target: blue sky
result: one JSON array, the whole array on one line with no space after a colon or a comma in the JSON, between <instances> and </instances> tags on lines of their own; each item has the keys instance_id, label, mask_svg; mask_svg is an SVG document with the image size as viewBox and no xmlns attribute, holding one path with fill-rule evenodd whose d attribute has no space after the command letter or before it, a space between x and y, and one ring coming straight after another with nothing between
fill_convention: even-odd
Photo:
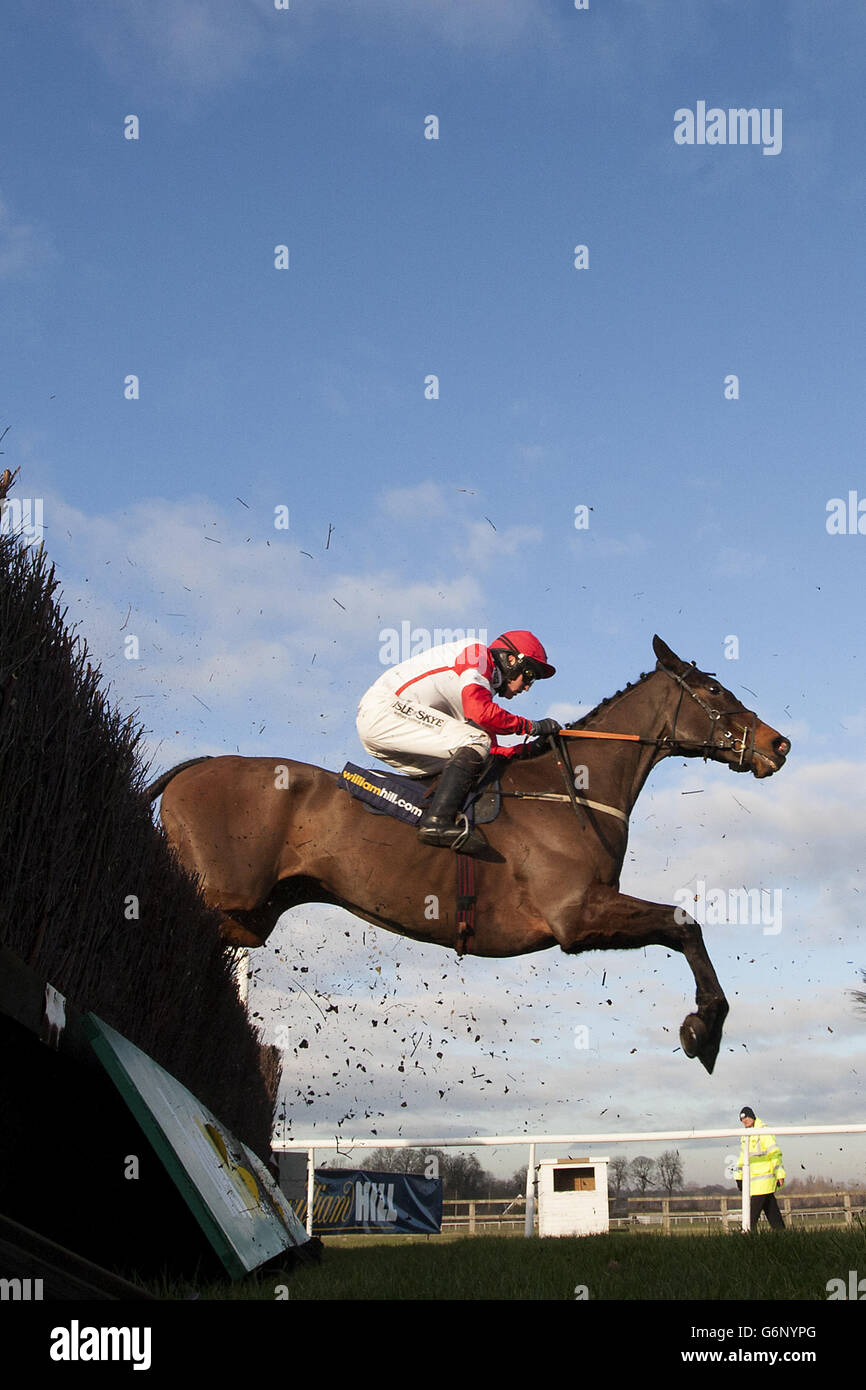
<instances>
[{"instance_id":1,"label":"blue sky","mask_svg":"<svg viewBox=\"0 0 866 1390\"><path fill-rule=\"evenodd\" d=\"M861 600L866 534L828 535L828 500L866 491L863 463L863 328L862 11L841 3L600 3L578 12L565 0L293 1L285 12L262 0L108 0L81 7L26 5L5 20L0 195L3 462L21 469L17 495L44 498L45 539L71 610L123 709L140 709L156 769L197 753L283 754L335 768L362 757L353 726L357 699L380 673L381 634L389 628L535 629L559 671L520 711L572 717L652 666L652 633L724 681L795 744L783 775L760 786L713 766L668 762L655 772L636 809L623 889L662 902L693 880L782 890L785 925L774 937L743 925L708 927L708 947L732 1001L726 1050L712 1079L669 1049L690 996L687 968L662 952L464 964L321 909L296 912L258 958L264 1025L319 1026L314 1047L285 1056L295 1129L415 1134L598 1131L602 1114L612 1128L717 1127L747 1102L781 1125L861 1118L864 1027L845 992L860 982L865 708ZM782 147L675 144L674 112L706 106L782 110ZM863 1148L810 1144L801 1159L812 1171L862 1177ZM428 1061L403 1091L393 1081L407 1040ZM296 988L303 958L305 988L342 1003L326 1020ZM369 1050L368 1073L334 1077L352 1048ZM574 1050L575 1026L588 1025L595 1049ZM592 507L588 530L573 526L578 505ZM715 1149L693 1171L713 1181ZM128 634L139 636L139 660L123 656ZM277 506L289 508L289 530L274 529ZM139 139L123 138L127 116L138 116ZM575 246L588 246L588 269L574 268ZM289 247L289 269L274 268L278 245Z\"/></svg>"}]
</instances>

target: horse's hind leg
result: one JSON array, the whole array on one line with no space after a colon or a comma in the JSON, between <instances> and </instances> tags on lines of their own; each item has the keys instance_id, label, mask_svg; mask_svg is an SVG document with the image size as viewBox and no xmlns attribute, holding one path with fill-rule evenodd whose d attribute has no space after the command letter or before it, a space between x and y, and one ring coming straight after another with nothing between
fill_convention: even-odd
<instances>
[{"instance_id":1,"label":"horse's hind leg","mask_svg":"<svg viewBox=\"0 0 866 1390\"><path fill-rule=\"evenodd\" d=\"M276 884L267 901L257 907L246 909L234 908L220 909L222 913L221 934L234 945L256 948L264 945L280 917L291 908L309 902L319 902L327 904L340 905L340 901L326 890L315 880L307 876L295 875Z\"/></svg>"},{"instance_id":2,"label":"horse's hind leg","mask_svg":"<svg viewBox=\"0 0 866 1390\"><path fill-rule=\"evenodd\" d=\"M263 946L284 909L281 903L273 895L267 902L258 907L250 909L220 909L222 920L220 926L220 932L224 939L236 946L241 946L253 949Z\"/></svg>"},{"instance_id":3,"label":"horse's hind leg","mask_svg":"<svg viewBox=\"0 0 866 1390\"><path fill-rule=\"evenodd\" d=\"M595 884L588 891L581 905L579 916L564 929L551 923L563 949L570 952L598 949L631 949L652 944L664 946L684 954L695 979L697 1012L688 1015L679 1030L683 1050L688 1057L697 1057L708 1072L712 1074L721 1041L724 1022L729 1006L705 948L700 926L683 910L630 897L610 887Z\"/></svg>"},{"instance_id":4,"label":"horse's hind leg","mask_svg":"<svg viewBox=\"0 0 866 1390\"><path fill-rule=\"evenodd\" d=\"M220 925L220 934L224 940L234 946L256 949L264 945L268 932L257 933L239 919L247 914L230 915L223 913Z\"/></svg>"}]
</instances>

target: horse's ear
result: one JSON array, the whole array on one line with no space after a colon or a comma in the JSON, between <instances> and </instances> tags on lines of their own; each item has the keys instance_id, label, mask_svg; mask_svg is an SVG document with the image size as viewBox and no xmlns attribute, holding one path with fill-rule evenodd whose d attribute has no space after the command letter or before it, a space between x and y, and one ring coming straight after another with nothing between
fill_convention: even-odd
<instances>
[{"instance_id":1,"label":"horse's ear","mask_svg":"<svg viewBox=\"0 0 866 1390\"><path fill-rule=\"evenodd\" d=\"M687 665L655 634L653 640L653 649L660 665L679 672Z\"/></svg>"}]
</instances>

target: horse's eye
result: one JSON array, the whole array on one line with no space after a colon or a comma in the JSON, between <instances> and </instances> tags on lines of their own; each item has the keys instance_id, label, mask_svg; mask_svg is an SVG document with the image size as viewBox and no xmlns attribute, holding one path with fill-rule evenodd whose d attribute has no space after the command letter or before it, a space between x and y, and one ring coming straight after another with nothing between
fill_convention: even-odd
<instances>
[{"instance_id":1,"label":"horse's eye","mask_svg":"<svg viewBox=\"0 0 866 1390\"><path fill-rule=\"evenodd\" d=\"M721 688L715 684L711 684L708 688L710 695L716 695L721 693Z\"/></svg>"}]
</instances>

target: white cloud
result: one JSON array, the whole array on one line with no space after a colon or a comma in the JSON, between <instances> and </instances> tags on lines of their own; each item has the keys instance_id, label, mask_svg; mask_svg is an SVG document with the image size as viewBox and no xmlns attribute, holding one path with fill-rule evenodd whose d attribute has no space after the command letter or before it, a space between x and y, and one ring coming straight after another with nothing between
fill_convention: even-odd
<instances>
[{"instance_id":1,"label":"white cloud","mask_svg":"<svg viewBox=\"0 0 866 1390\"><path fill-rule=\"evenodd\" d=\"M866 767L861 761L836 761L797 767L788 764L768 782L737 775L712 765L694 764L685 788L699 793L684 797L682 789L646 790L634 808L632 849L641 865L642 878L650 883L644 895L668 894L700 877L716 886L780 887L801 897L804 907L830 885L852 911L857 900L844 896L860 886L866 910L866 877L860 848L866 836Z\"/></svg>"},{"instance_id":2,"label":"white cloud","mask_svg":"<svg viewBox=\"0 0 866 1390\"><path fill-rule=\"evenodd\" d=\"M382 672L380 634L384 629L458 621L454 615L469 615L476 623L485 606L480 586L472 575L405 581L399 574L379 569L349 573L323 551L312 558L304 554L291 533L274 531L271 516L235 518L206 497L171 503L153 498L115 516L87 515L50 496L45 503L48 545L58 567L71 619L80 622L89 647L126 709L139 705L157 736L172 739L178 729L208 744L222 730L231 747L265 724L273 733L291 724L293 737L318 740L326 729L353 725L358 699ZM131 636L138 638L138 659L126 659L124 643Z\"/></svg>"},{"instance_id":3,"label":"white cloud","mask_svg":"<svg viewBox=\"0 0 866 1390\"><path fill-rule=\"evenodd\" d=\"M368 0L355 11L342 0L320 0L313 8L291 0L288 9L277 10L272 0L150 0L145 7L132 0L94 0L79 19L86 37L108 68L118 79L127 80L146 66L174 89L200 90L225 87L250 76L264 61L292 59L297 53L329 39L346 41L361 33L367 40L374 30L380 42L395 48L440 42L451 48L509 52L529 38L535 43L552 45L556 30L541 0L426 0L422 6L408 6L404 0Z\"/></svg>"},{"instance_id":4,"label":"white cloud","mask_svg":"<svg viewBox=\"0 0 866 1390\"><path fill-rule=\"evenodd\" d=\"M445 488L429 479L413 486L389 489L382 495L381 504L386 514L400 521L426 520L435 517L444 517L448 515L449 509L446 499ZM454 500L450 509L454 511Z\"/></svg>"},{"instance_id":5,"label":"white cloud","mask_svg":"<svg viewBox=\"0 0 866 1390\"><path fill-rule=\"evenodd\" d=\"M467 522L462 527L463 535L452 545L455 557L476 567L484 567L501 561L505 557L516 557L515 564L528 559L529 552L538 546L543 534L541 528L518 525L497 528L495 520L484 517L481 521Z\"/></svg>"},{"instance_id":6,"label":"white cloud","mask_svg":"<svg viewBox=\"0 0 866 1390\"><path fill-rule=\"evenodd\" d=\"M145 7L132 0L97 0L77 15L85 35L114 76L125 81L146 67L178 87L206 88L223 86L247 75L255 60L270 49L287 49L298 32L288 27L289 13L276 11L271 0L249 0L242 5L233 0L149 0Z\"/></svg>"},{"instance_id":7,"label":"white cloud","mask_svg":"<svg viewBox=\"0 0 866 1390\"><path fill-rule=\"evenodd\" d=\"M562 724L570 723L580 718L590 710L592 706L559 701L551 704L548 710L548 717L555 718Z\"/></svg>"}]
</instances>

